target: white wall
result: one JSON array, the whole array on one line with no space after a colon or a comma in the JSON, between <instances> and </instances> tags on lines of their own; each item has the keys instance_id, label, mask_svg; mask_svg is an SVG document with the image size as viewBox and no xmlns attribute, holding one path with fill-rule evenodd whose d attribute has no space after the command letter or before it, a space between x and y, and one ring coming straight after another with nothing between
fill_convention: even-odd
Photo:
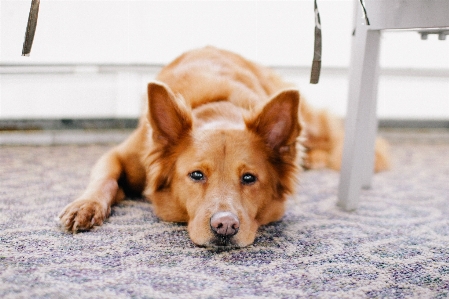
<instances>
[{"instance_id":1,"label":"white wall","mask_svg":"<svg viewBox=\"0 0 449 299\"><path fill-rule=\"evenodd\" d=\"M323 72L319 85L308 84L313 48L313 32L314 24L313 1L122 1L42 0L36 36L30 57L20 57L31 0L0 0L0 118L81 117L132 117L138 115L146 82L155 75L156 68L112 68L111 72L95 65L163 65L186 50L210 44L238 52L251 59L270 66L281 66L280 70L289 81L295 82L310 101L321 107L327 107L336 113L343 115L346 108L347 81L352 23L353 2L348 0L336 1L318 0L323 28ZM388 32L383 35L381 53L381 67L386 70L380 78L379 95L379 116L386 118L426 118L449 119L449 41L438 41L435 36L430 36L428 41L421 41L416 32ZM293 71L285 67L296 67Z\"/></svg>"}]
</instances>

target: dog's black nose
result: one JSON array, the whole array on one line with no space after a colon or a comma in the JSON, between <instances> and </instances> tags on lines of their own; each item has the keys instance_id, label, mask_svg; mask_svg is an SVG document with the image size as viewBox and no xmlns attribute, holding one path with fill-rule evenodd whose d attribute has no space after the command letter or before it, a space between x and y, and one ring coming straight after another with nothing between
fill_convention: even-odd
<instances>
[{"instance_id":1,"label":"dog's black nose","mask_svg":"<svg viewBox=\"0 0 449 299\"><path fill-rule=\"evenodd\" d=\"M217 212L211 217L210 221L210 225L213 232L217 235L221 237L232 237L238 232L240 224L238 219L236 215L230 212Z\"/></svg>"}]
</instances>

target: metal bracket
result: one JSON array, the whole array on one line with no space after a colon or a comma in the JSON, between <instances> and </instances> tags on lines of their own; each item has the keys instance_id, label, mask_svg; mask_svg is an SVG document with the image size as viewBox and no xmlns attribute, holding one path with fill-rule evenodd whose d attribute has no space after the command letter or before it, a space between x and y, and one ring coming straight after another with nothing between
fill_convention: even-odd
<instances>
[{"instance_id":1,"label":"metal bracket","mask_svg":"<svg viewBox=\"0 0 449 299\"><path fill-rule=\"evenodd\" d=\"M433 29L429 29L431 30L422 30L417 32L421 35L421 39L423 40L427 40L429 34L434 34L438 35L438 39L441 40L446 40L446 36L449 35L449 30Z\"/></svg>"},{"instance_id":2,"label":"metal bracket","mask_svg":"<svg viewBox=\"0 0 449 299\"><path fill-rule=\"evenodd\" d=\"M319 80L321 69L321 61L322 47L321 24L320 17L316 0L314 2L315 24L315 28L314 39L315 37L314 46L314 53L312 67L311 72L310 83L313 84L317 84Z\"/></svg>"},{"instance_id":3,"label":"metal bracket","mask_svg":"<svg viewBox=\"0 0 449 299\"><path fill-rule=\"evenodd\" d=\"M363 0L360 0L360 3L363 11L363 15L367 26L368 25L369 26L370 24L367 13L364 2Z\"/></svg>"},{"instance_id":4,"label":"metal bracket","mask_svg":"<svg viewBox=\"0 0 449 299\"><path fill-rule=\"evenodd\" d=\"M22 54L22 56L29 56L30 54L33 42L36 29L39 9L40 0L32 0L28 21L26 29L25 38L23 45Z\"/></svg>"}]
</instances>

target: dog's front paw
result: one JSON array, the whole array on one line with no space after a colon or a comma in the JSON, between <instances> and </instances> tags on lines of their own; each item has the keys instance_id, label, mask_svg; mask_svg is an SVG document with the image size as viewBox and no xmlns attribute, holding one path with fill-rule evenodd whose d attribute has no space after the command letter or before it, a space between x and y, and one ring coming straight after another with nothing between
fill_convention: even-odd
<instances>
[{"instance_id":1,"label":"dog's front paw","mask_svg":"<svg viewBox=\"0 0 449 299\"><path fill-rule=\"evenodd\" d=\"M74 232L90 230L94 225L101 225L105 219L109 216L110 212L110 207L106 204L99 202L95 200L87 199L79 199L66 206L59 216L61 224L66 230Z\"/></svg>"},{"instance_id":2,"label":"dog's front paw","mask_svg":"<svg viewBox=\"0 0 449 299\"><path fill-rule=\"evenodd\" d=\"M375 161L374 168L375 172L385 171L386 170L390 169L390 162L389 145L385 139L381 138L377 138L376 140L375 149Z\"/></svg>"}]
</instances>

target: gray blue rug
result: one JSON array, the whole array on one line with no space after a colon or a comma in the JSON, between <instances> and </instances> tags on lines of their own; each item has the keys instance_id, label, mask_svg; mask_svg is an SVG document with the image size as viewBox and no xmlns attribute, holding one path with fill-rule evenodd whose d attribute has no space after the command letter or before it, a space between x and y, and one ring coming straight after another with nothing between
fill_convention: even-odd
<instances>
[{"instance_id":1,"label":"gray blue rug","mask_svg":"<svg viewBox=\"0 0 449 299\"><path fill-rule=\"evenodd\" d=\"M362 192L362 203L356 212L346 213L335 206L339 174L328 170L302 173L301 185L297 195L289 200L287 213L282 221L262 227L253 246L230 251L218 252L194 246L187 235L185 225L162 222L154 216L151 205L141 199L127 200L113 208L112 215L104 225L89 232L72 235L61 230L55 218L61 209L81 192L87 183L89 172L94 162L109 147L102 145L31 147L0 147L0 298L445 298L449 296L449 142L425 143L403 142L392 145L393 170L374 176L373 189Z\"/></svg>"}]
</instances>

